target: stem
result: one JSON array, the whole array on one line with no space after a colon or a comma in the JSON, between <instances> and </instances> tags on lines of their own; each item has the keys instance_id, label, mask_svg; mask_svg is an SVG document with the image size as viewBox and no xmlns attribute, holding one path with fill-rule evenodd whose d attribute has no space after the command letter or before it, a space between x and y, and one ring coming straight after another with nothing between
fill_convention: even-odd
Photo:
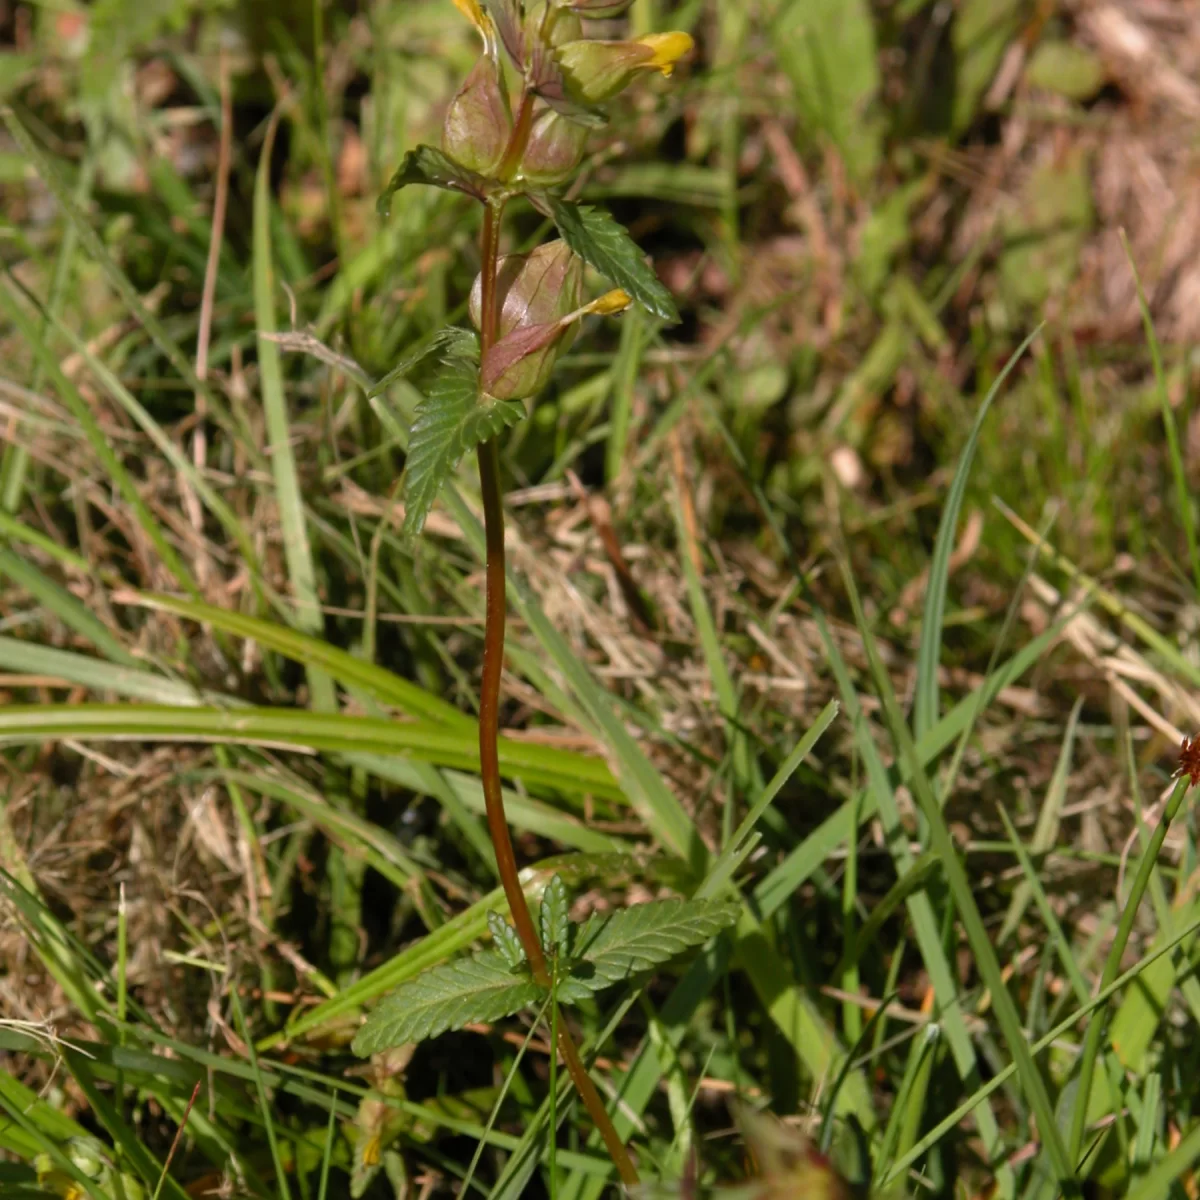
<instances>
[{"instance_id":1,"label":"stem","mask_svg":"<svg viewBox=\"0 0 1200 1200\"><path fill-rule=\"evenodd\" d=\"M589 1075L567 1026L556 1008L557 1020L557 1042L559 1051L584 1104L604 1142L605 1146L617 1169L623 1183L627 1186L635 1186L639 1180L636 1169L620 1136L608 1115L603 1101Z\"/></svg>"},{"instance_id":2,"label":"stem","mask_svg":"<svg viewBox=\"0 0 1200 1200\"><path fill-rule=\"evenodd\" d=\"M506 623L506 583L503 504L497 439L482 443L477 451L484 519L486 548L486 590L484 648L479 715L480 770L487 822L496 857L500 880L534 980L547 990L553 984L544 953L521 885L504 808L498 754L499 706ZM583 1063L572 1037L555 1004L553 1019L558 1049L584 1104L602 1138L624 1184L637 1184L638 1174ZM481 240L481 358L496 341L498 324L497 281L501 204L486 205ZM532 100L526 95L505 160L522 156L531 118Z\"/></svg>"},{"instance_id":3,"label":"stem","mask_svg":"<svg viewBox=\"0 0 1200 1200\"><path fill-rule=\"evenodd\" d=\"M512 178L524 156L531 130L533 113L533 94L527 90L522 98L519 110L505 154L497 171L498 177L502 180L508 180Z\"/></svg>"}]
</instances>

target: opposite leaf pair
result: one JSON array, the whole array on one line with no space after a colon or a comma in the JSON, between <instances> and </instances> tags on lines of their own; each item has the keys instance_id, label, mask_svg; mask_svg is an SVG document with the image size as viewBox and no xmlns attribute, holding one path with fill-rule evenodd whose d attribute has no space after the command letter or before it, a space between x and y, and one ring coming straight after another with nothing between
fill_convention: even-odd
<instances>
[{"instance_id":1,"label":"opposite leaf pair","mask_svg":"<svg viewBox=\"0 0 1200 1200\"><path fill-rule=\"evenodd\" d=\"M560 1002L575 1003L603 989L643 973L704 942L734 922L739 910L735 903L673 899L656 901L591 917L576 926L569 921L566 889L557 875L548 884L539 915L540 935L548 960L555 965L555 991ZM356 1054L373 1054L390 1047L422 1040L471 1023L494 1021L545 1001L548 992L531 979L519 938L505 920L493 912L487 921L496 947L437 966L400 985L369 1018L353 1043Z\"/></svg>"}]
</instances>

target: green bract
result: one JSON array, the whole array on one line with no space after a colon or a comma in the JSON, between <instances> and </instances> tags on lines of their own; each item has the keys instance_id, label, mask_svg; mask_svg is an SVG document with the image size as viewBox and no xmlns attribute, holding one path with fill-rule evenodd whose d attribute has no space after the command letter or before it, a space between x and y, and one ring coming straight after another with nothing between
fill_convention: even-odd
<instances>
[{"instance_id":1,"label":"green bract","mask_svg":"<svg viewBox=\"0 0 1200 1200\"><path fill-rule=\"evenodd\" d=\"M564 182L573 176L582 158L587 138L587 127L540 102L542 107L534 118L529 140L520 170L520 178L536 186L551 186Z\"/></svg>"},{"instance_id":2,"label":"green bract","mask_svg":"<svg viewBox=\"0 0 1200 1200\"><path fill-rule=\"evenodd\" d=\"M512 122L508 99L496 66L486 53L478 61L449 107L443 129L443 149L456 163L487 176L499 166L512 133Z\"/></svg>"},{"instance_id":3,"label":"green bract","mask_svg":"<svg viewBox=\"0 0 1200 1200\"><path fill-rule=\"evenodd\" d=\"M498 263L497 294L499 309L497 336L502 339L523 329L549 325L560 320L580 307L582 296L583 262L560 239L544 244L527 254L503 256ZM549 343L529 354L504 375L502 384L488 393L496 398L509 400L529 397L546 386L558 356L574 338L576 325L563 328ZM470 317L479 326L483 278L477 277L470 298Z\"/></svg>"}]
</instances>

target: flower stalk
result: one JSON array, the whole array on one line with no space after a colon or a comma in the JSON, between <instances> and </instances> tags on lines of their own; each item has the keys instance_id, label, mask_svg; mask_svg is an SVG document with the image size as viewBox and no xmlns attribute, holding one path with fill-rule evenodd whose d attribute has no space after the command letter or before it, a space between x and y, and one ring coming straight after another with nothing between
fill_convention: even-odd
<instances>
[{"instance_id":1,"label":"flower stalk","mask_svg":"<svg viewBox=\"0 0 1200 1200\"><path fill-rule=\"evenodd\" d=\"M489 833L513 925L497 916L492 936L508 947L511 968L523 957L533 983L550 993L551 1029L562 1060L625 1185L636 1184L638 1173L589 1074L556 1002L563 961L545 947L523 892L504 806L498 748L500 700L507 612L504 514L498 435L526 415L525 404L549 382L555 361L571 343L583 317L614 315L635 302L667 322L679 319L673 299L626 231L601 210L567 201L556 193L579 169L589 128L605 120L597 106L649 70L667 76L693 43L686 33L653 35L629 42L589 42L581 17L618 16L630 0L452 0L481 35L483 52L447 111L441 149L422 145L408 152L378 204L384 214L398 189L419 183L471 196L483 205L479 274L468 305L479 339L464 330L443 331L437 343L451 349L414 414L405 478L405 533L419 535L439 488L468 450L476 449L485 529L485 628L479 715L480 772ZM501 226L506 200L523 194L558 226L559 238L524 254L500 256ZM404 1012L385 1014L355 1040L360 1053L416 1028ZM583 299L585 263L604 275L613 287L589 303ZM420 1028L433 1032L448 1026L432 1016Z\"/></svg>"},{"instance_id":2,"label":"flower stalk","mask_svg":"<svg viewBox=\"0 0 1200 1200\"><path fill-rule=\"evenodd\" d=\"M505 534L498 440L493 437L479 445L477 455L484 519L486 552L484 649L479 711L479 740L481 779L489 834L494 848L500 881L534 981L549 990L552 980L542 945L522 888L503 801L498 749L500 692L503 664L507 611ZM552 1015L558 1050L588 1113L598 1129L624 1185L637 1184L638 1173L583 1062L566 1023L556 1004ZM495 343L500 318L497 283L502 202L486 204L481 235L481 284L480 329L481 364ZM502 165L520 162L532 126L532 97L526 92Z\"/></svg>"}]
</instances>

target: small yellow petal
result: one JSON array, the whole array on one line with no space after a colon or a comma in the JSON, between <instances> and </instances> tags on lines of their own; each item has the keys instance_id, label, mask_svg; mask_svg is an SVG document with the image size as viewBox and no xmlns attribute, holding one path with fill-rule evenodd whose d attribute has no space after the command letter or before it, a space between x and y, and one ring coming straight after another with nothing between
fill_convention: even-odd
<instances>
[{"instance_id":1,"label":"small yellow petal","mask_svg":"<svg viewBox=\"0 0 1200 1200\"><path fill-rule=\"evenodd\" d=\"M659 69L664 76L670 76L677 62L694 49L694 40L687 32L676 31L667 33L646 35L636 41L652 50L654 57L646 66Z\"/></svg>"},{"instance_id":2,"label":"small yellow petal","mask_svg":"<svg viewBox=\"0 0 1200 1200\"><path fill-rule=\"evenodd\" d=\"M455 6L477 29L484 30L488 20L477 0L452 0Z\"/></svg>"},{"instance_id":3,"label":"small yellow petal","mask_svg":"<svg viewBox=\"0 0 1200 1200\"><path fill-rule=\"evenodd\" d=\"M478 0L451 0L455 7L476 27L483 39L486 53L494 57L495 45L495 29L491 18L481 7Z\"/></svg>"},{"instance_id":4,"label":"small yellow petal","mask_svg":"<svg viewBox=\"0 0 1200 1200\"><path fill-rule=\"evenodd\" d=\"M584 310L588 313L594 315L612 315L622 312L632 304L632 298L622 289L614 289L605 294L588 304Z\"/></svg>"}]
</instances>

